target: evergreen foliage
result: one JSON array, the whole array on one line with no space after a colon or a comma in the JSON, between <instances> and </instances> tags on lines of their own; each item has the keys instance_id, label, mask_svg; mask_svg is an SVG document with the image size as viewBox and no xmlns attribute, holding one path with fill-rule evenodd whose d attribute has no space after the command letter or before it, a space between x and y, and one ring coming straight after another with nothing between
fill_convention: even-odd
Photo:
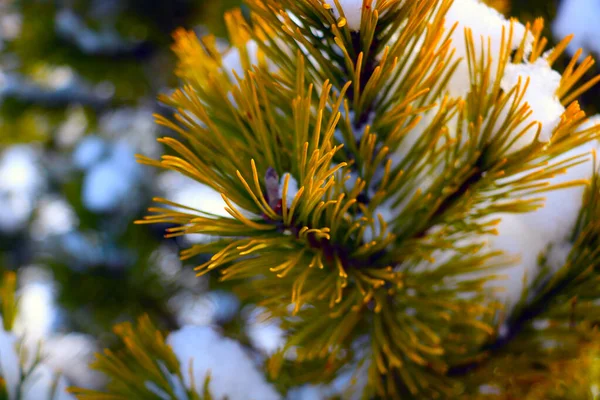
<instances>
[{"instance_id":1,"label":"evergreen foliage","mask_svg":"<svg viewBox=\"0 0 600 400\"><path fill-rule=\"evenodd\" d=\"M17 284L17 277L15 272L3 272L0 284L0 307L2 311L2 328L0 332L0 399L7 400L18 399L31 400L35 398L44 399L71 400L65 396L66 383L60 372L55 371L46 363L40 343L28 341L27 335L16 335L13 331L18 310L19 297L16 292Z\"/></svg>"},{"instance_id":2,"label":"evergreen foliage","mask_svg":"<svg viewBox=\"0 0 600 400\"><path fill-rule=\"evenodd\" d=\"M0 145L34 141L55 155L72 145L56 143L64 118L86 120L84 130L100 128L101 114L138 103L172 81L170 60L160 53L174 27L205 21L213 36L179 27L174 33L175 73L181 88L161 96L156 121L169 136L159 139L163 158L139 155L139 162L190 178L204 188L196 205L176 203L173 196L158 197L139 227L128 225L141 206L110 212L90 209L82 198L84 168L73 182L53 176L51 185L76 209L80 231L102 243L100 255L80 269L80 260L56 247L42 256L28 254L25 231L1 233L0 256L14 265L43 260L59 283L58 300L68 313L67 328L92 333L105 349L90 366L107 378L105 384L83 388L49 360L43 341L28 336L18 321L26 314L14 272L5 272L0 283L0 399L156 399L221 400L231 382L242 382L233 398L264 400L294 397L301 388L321 388L319 399L596 399L600 394L599 348L600 180L596 155L600 129L587 115L597 111L597 70L592 59L564 54L571 37L553 42L539 13L552 18L556 5L540 1L464 0L246 0L242 8L223 13L234 1L121 2L115 15L90 12L100 2L74 1L68 5L28 0L18 4L22 14L22 34L6 41L2 61L18 58L5 72L14 82L3 93ZM161 229L166 229L167 244L188 243L180 258L197 265L195 271L211 289L233 290L239 299L231 318L207 317L214 326L191 326L171 304L183 290L181 279L166 279L157 268ZM256 347L243 314L256 305L285 332L285 344L273 353ZM108 80L116 86L111 96L44 86L57 65L62 65L94 86ZM96 41L93 47L59 27L65 20ZM150 198L150 179L130 197ZM506 20L482 3L525 21ZM144 316L114 326L112 337L101 332L134 315ZM104 153L116 151L104 142ZM256 367L265 366L267 379ZM225 31L218 23L224 13Z\"/></svg>"},{"instance_id":3,"label":"evergreen foliage","mask_svg":"<svg viewBox=\"0 0 600 400\"><path fill-rule=\"evenodd\" d=\"M345 16L343 1L248 0L249 19L237 10L226 15L233 48L222 53L211 35L198 39L194 33L181 30L174 35L182 88L160 98L176 112L171 120L157 115L157 122L178 134L159 140L172 151L157 161L140 155L140 162L179 172L221 193L228 216L220 216L161 199L141 223L175 224L166 237L197 233L213 236L213 241L194 245L181 253L184 260L207 254L211 259L196 268L198 274L219 273L222 281L236 280L238 295L266 307L274 317L281 318L288 334L286 346L269 360L270 377L299 384L327 382L348 366L367 365L366 398L497 398L503 396L557 399L568 394L551 379L563 368L594 351L597 304L598 177L551 184L551 179L589 159L589 154L568 153L598 138L598 128L582 128L587 118L575 100L598 80L577 84L594 63L590 57L577 66L574 59L561 76L555 94L565 108L557 122L532 120L538 98L526 97L534 79L518 77L509 87L503 79L511 69L554 64L565 48L568 38L547 52L541 19L519 30L515 22L503 26L495 46L490 38L476 36L469 28L457 33L443 22L452 1L364 0L360 18ZM564 265L556 271L542 262L517 304L502 305L492 288L513 260L485 245L485 238L495 233L504 215L528 213L543 207L543 197L550 191L564 190L587 184L585 200L573 236L573 247ZM466 51L462 64L451 39L462 36ZM576 386L581 376L560 380ZM243 68L234 70L231 59L239 60ZM468 81L465 89L456 86L456 79Z\"/></svg>"},{"instance_id":4,"label":"evergreen foliage","mask_svg":"<svg viewBox=\"0 0 600 400\"><path fill-rule=\"evenodd\" d=\"M212 400L208 389L209 379L205 381L202 389L203 395L199 395L193 382L193 375L190 364L190 371L182 371L179 362L159 331L154 327L148 316L141 316L135 326L127 322L115 326L114 331L121 341L122 349L116 353L106 349L102 355L98 355L93 367L105 373L110 379L106 393L90 390L72 388L78 399L98 400L103 399L150 399L154 398L169 399ZM183 373L189 373L192 378L192 387L188 390L183 385Z\"/></svg>"}]
</instances>

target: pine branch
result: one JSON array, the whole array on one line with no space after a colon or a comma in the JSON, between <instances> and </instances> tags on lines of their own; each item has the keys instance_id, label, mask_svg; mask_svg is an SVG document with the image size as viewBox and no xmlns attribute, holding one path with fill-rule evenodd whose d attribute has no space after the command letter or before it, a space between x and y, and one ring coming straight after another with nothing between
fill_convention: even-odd
<instances>
[{"instance_id":1,"label":"pine branch","mask_svg":"<svg viewBox=\"0 0 600 400\"><path fill-rule=\"evenodd\" d=\"M597 248L597 244L600 237L600 209L598 200L600 195L600 178L597 174L596 161L594 167L595 174L585 196L577 227L574 231L575 242L565 265L556 272L552 272L545 268L541 269L538 276L534 281L531 295L525 292L521 301L510 315L506 321L501 321L504 328L502 334L491 338L481 349L481 353L486 355L476 361L451 367L447 373L451 376L464 376L480 368L484 368L486 363L491 359L505 352L523 332L531 327L532 322L545 315L552 315L554 311L563 307L565 303L569 305L568 326L572 329L585 322L593 322L594 313L585 313L576 318L575 313L578 301L596 301L598 297L596 290L595 282L599 280L600 252ZM592 285L593 290L586 289L586 285Z\"/></svg>"},{"instance_id":2,"label":"pine branch","mask_svg":"<svg viewBox=\"0 0 600 400\"><path fill-rule=\"evenodd\" d=\"M583 184L582 179L550 186L549 180L582 162L583 155L555 161L566 152L599 136L597 130L577 131L586 118L575 102L562 106L580 93L575 84L591 64L566 69L551 106L565 111L557 122L531 122L533 108L525 100L530 80L519 77L507 87L505 76L509 69L541 67L548 69L565 44L540 59L545 47L541 20L523 28L523 37L517 37L515 23L503 26L499 49L465 29L467 93L455 97L448 88L460 66L450 40L455 28L447 28L444 21L452 1L363 1L359 33L351 29L339 0L332 6L317 0L249 0L251 25L237 11L227 15L233 48L220 54L211 36L198 40L190 33L178 31L174 48L181 61L177 72L186 86L161 100L174 109L174 119L156 118L181 137L160 139L175 152L157 161L140 157L144 164L178 171L220 192L229 217L220 217L163 199L141 223L171 223L167 238L199 232L219 238L213 242L195 245L181 253L184 259L210 253L210 260L196 268L200 275L219 269L222 280L238 280L241 296L255 297L277 317L281 317L290 334L285 349L271 359L270 370L274 377L282 371L285 351L295 349L297 361L322 364L301 379L318 381L333 376L353 355L369 361L368 378L371 393L390 398L456 395L462 389L451 366L484 358L490 336L496 338L494 323L497 307L484 287L506 263L497 251L482 248L480 237L494 235L501 214L531 212L542 206L542 194ZM532 310L514 314L510 340L524 330L525 319L538 316L540 303L534 301ZM370 337L369 348L359 352L352 347L359 336ZM238 58L243 70L232 71L227 59ZM565 292L558 288L541 297L541 301Z\"/></svg>"},{"instance_id":3,"label":"pine branch","mask_svg":"<svg viewBox=\"0 0 600 400\"><path fill-rule=\"evenodd\" d=\"M179 362L169 346L165 342L161 333L157 331L147 316L141 316L135 327L129 323L123 323L115 326L114 330L122 343L123 348L117 352L106 349L103 354L97 354L97 359L91 366L105 374L111 379L105 391L98 391L73 387L68 390L82 400L87 399L93 400L108 399L131 399L170 398L198 400L211 400L208 388L209 378L204 382L202 398L196 391L193 381L193 374L189 370L192 381L191 389L184 387L184 381Z\"/></svg>"}]
</instances>

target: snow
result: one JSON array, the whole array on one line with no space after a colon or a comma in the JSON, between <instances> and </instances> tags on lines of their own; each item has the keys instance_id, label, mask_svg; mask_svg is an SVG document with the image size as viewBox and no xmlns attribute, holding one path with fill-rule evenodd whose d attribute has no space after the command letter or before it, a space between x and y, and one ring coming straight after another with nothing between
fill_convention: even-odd
<instances>
[{"instance_id":1,"label":"snow","mask_svg":"<svg viewBox=\"0 0 600 400\"><path fill-rule=\"evenodd\" d=\"M515 129L515 133L519 132L533 121L539 122L542 126L539 140L543 142L549 142L553 131L560 121L561 116L565 110L556 94L560 84L561 76L558 72L553 70L545 59L539 58L534 63L512 64L507 64L504 75L501 81L501 88L505 91L509 91L518 84L519 79L521 79L521 90L528 79L529 83L522 102L529 104L532 114ZM537 123L516 141L511 150L517 150L529 145L534 139L538 128Z\"/></svg>"},{"instance_id":2,"label":"snow","mask_svg":"<svg viewBox=\"0 0 600 400\"><path fill-rule=\"evenodd\" d=\"M557 190L545 193L545 207L534 212L522 215L522 220L527 224L529 228L537 232L543 233L545 239L553 242L566 239L572 231L582 205L582 197L584 193L585 187L581 185L570 188ZM560 156L556 161L564 160L568 158L586 153L588 154L587 162L577 165L568 169L567 173L554 177L549 181L552 185L579 179L590 179L593 173L593 169L590 152L598 148L596 143L590 143L571 150Z\"/></svg>"},{"instance_id":3,"label":"snow","mask_svg":"<svg viewBox=\"0 0 600 400\"><path fill-rule=\"evenodd\" d=\"M361 26L362 14L363 0L339 0L343 13L347 21L348 28L352 31L359 31ZM340 18L341 14L337 8L333 0L325 0L325 2L332 7L333 14L336 18Z\"/></svg>"},{"instance_id":4,"label":"snow","mask_svg":"<svg viewBox=\"0 0 600 400\"><path fill-rule=\"evenodd\" d=\"M23 393L21 399L26 400L38 400L42 399L63 400L75 400L74 396L66 392L68 386L66 380L63 376L59 376L57 381L57 375L51 368L44 364L39 364L32 372L28 379L24 382L22 391ZM57 382L55 387L54 388L55 382Z\"/></svg>"},{"instance_id":5,"label":"snow","mask_svg":"<svg viewBox=\"0 0 600 400\"><path fill-rule=\"evenodd\" d=\"M291 389L288 393L286 397L287 400L319 400L327 398L326 393L326 387L313 385L303 385L303 386Z\"/></svg>"},{"instance_id":6,"label":"snow","mask_svg":"<svg viewBox=\"0 0 600 400\"><path fill-rule=\"evenodd\" d=\"M562 242L563 243L553 244L550 249L546 255L548 264L553 270L558 270L566 264L569 255L573 247L572 243Z\"/></svg>"},{"instance_id":7,"label":"snow","mask_svg":"<svg viewBox=\"0 0 600 400\"><path fill-rule=\"evenodd\" d=\"M368 374L369 362L354 362L352 367L341 373L329 384L329 386L326 398L337 396L347 400L360 400L364 398L364 394L366 390L368 382Z\"/></svg>"},{"instance_id":8,"label":"snow","mask_svg":"<svg viewBox=\"0 0 600 400\"><path fill-rule=\"evenodd\" d=\"M206 294L208 301L212 304L214 311L214 320L221 323L230 321L234 318L240 307L240 301L235 295L229 292L219 290L215 290Z\"/></svg>"},{"instance_id":9,"label":"snow","mask_svg":"<svg viewBox=\"0 0 600 400\"><path fill-rule=\"evenodd\" d=\"M67 378L72 385L88 388L101 388L104 382L104 376L99 372L91 369L89 364L95 360L95 354L100 350L94 338L88 335L77 333L70 333L65 335L57 335L50 337L42 343L42 351L44 363Z\"/></svg>"},{"instance_id":10,"label":"snow","mask_svg":"<svg viewBox=\"0 0 600 400\"><path fill-rule=\"evenodd\" d=\"M21 269L19 279L22 285L16 294L19 298L14 326L10 334L22 341L27 357L23 361L27 367L33 362L33 357L39 348L43 364L35 370L33 375L27 379L25 394L25 399L44 399L49 397L45 394L59 372L64 378L59 379L59 386L64 388L66 383L65 378L72 384L90 388L99 388L103 382L103 376L88 366L95 358L93 354L99 350L93 337L82 334L72 333L64 335L56 333L61 320L61 312L55 301L56 296L54 282L49 274L39 267L31 266ZM0 353L3 348L4 337L0 333ZM60 395L55 398L74 398ZM0 363L4 356L0 355Z\"/></svg>"},{"instance_id":11,"label":"snow","mask_svg":"<svg viewBox=\"0 0 600 400\"><path fill-rule=\"evenodd\" d=\"M202 327L186 326L179 330L171 333L167 338L167 342L172 348L182 367L182 371L187 371L191 362L194 382L199 391L201 390L208 372L211 378L209 387L212 394L215 398L222 398L226 397L230 400L247 400L250 393L253 398L264 400L274 400L282 398L265 379L244 349L238 342L222 336L210 327ZM187 388L191 387L190 375L186 373L183 379Z\"/></svg>"},{"instance_id":12,"label":"snow","mask_svg":"<svg viewBox=\"0 0 600 400\"><path fill-rule=\"evenodd\" d=\"M22 374L17 367L22 364L26 371L33 365L34 357L39 349L42 362L35 367L32 373L23 383L21 399L33 400L50 398L50 391L59 375L56 396L52 399L75 399L65 392L68 378L70 384L91 388L100 388L104 381L101 374L90 369L89 365L95 358L93 354L99 350L94 339L87 335L72 333L65 335L55 333L61 318L60 310L55 303L55 288L51 276L39 267L29 266L20 270L19 279L21 286L17 293L19 299L13 331L9 333L0 330L0 374L6 379L11 399L16 399L14 394ZM15 346L17 342L22 343L24 356L20 360Z\"/></svg>"},{"instance_id":13,"label":"snow","mask_svg":"<svg viewBox=\"0 0 600 400\"><path fill-rule=\"evenodd\" d=\"M20 336L25 336L27 343L34 343L48 336L54 331L59 320L59 311L55 303L55 291L54 284L51 277L45 275L44 272L36 267L27 267L20 274L22 286L18 291L19 301L18 308L13 330Z\"/></svg>"},{"instance_id":14,"label":"snow","mask_svg":"<svg viewBox=\"0 0 600 400\"><path fill-rule=\"evenodd\" d=\"M66 392L67 383L65 378L56 374L51 368L44 363L38 364L21 384L21 362L17 350L18 338L12 333L0 329L0 374L5 381L9 400L15 400L18 398L24 400L37 400L41 399L66 400L75 400L75 397ZM53 386L58 376L57 387ZM54 397L51 396L54 389Z\"/></svg>"},{"instance_id":15,"label":"snow","mask_svg":"<svg viewBox=\"0 0 600 400\"><path fill-rule=\"evenodd\" d=\"M487 42L489 37L491 44L491 53L493 57L499 54L501 48L502 28L505 27L505 35L507 40L511 25L511 21L507 20L504 16L494 9L477 0L455 0L446 15L446 29L450 29L456 22L457 25L451 37L453 46L456 50L455 57L463 59L447 85L450 95L463 97L469 92L471 83L469 79L468 66L466 61L467 51L465 40L465 28L471 28L475 49L475 54L479 55L482 50L488 50ZM518 48L525 34L525 28L520 22L512 21L513 35L510 47L512 51ZM492 61L491 72L491 80L494 81L498 63L497 57Z\"/></svg>"},{"instance_id":16,"label":"snow","mask_svg":"<svg viewBox=\"0 0 600 400\"><path fill-rule=\"evenodd\" d=\"M288 181L288 186L286 194L286 199L287 207L290 208L294 199L298 192L299 186L297 181L290 173L286 173L280 178L279 190L279 194L280 198L283 198L283 189L286 176L289 176Z\"/></svg>"},{"instance_id":17,"label":"snow","mask_svg":"<svg viewBox=\"0 0 600 400\"><path fill-rule=\"evenodd\" d=\"M243 67L240 53L238 49L233 47L222 57L222 67L225 72L229 75L231 79L234 79L234 71L241 79L245 75L245 71Z\"/></svg>"},{"instance_id":18,"label":"snow","mask_svg":"<svg viewBox=\"0 0 600 400\"><path fill-rule=\"evenodd\" d=\"M574 34L574 37L569 44L566 50L569 55L573 56L578 49L584 49L583 57L586 53L591 52L600 55L600 43L597 38L600 37L600 24L597 23L600 19L600 3L596 0L562 0L559 4L556 17L552 25L553 32L557 40L561 40L568 35Z\"/></svg>"},{"instance_id":19,"label":"snow","mask_svg":"<svg viewBox=\"0 0 600 400\"><path fill-rule=\"evenodd\" d=\"M267 314L266 310L262 308L253 308L248 314L246 318L246 332L253 347L268 355L272 355L279 350L285 345L285 333L282 328L281 328L277 319L270 318L266 318Z\"/></svg>"},{"instance_id":20,"label":"snow","mask_svg":"<svg viewBox=\"0 0 600 400\"><path fill-rule=\"evenodd\" d=\"M326 384L314 385L308 384L291 389L288 393L287 400L322 400L329 399L360 400L368 397L365 390L367 386L369 362L363 362L367 357L363 350L369 346L360 339L355 345L362 346L359 351L362 355L358 360L351 362L348 366L344 367L332 381Z\"/></svg>"},{"instance_id":21,"label":"snow","mask_svg":"<svg viewBox=\"0 0 600 400\"><path fill-rule=\"evenodd\" d=\"M488 250L502 250L506 256L512 257L518 260L516 264L506 269L499 272L502 275L506 275L506 278L492 283L494 287L503 287L504 291L498 294L498 298L513 304L519 299L523 289L523 279L526 273L529 281L534 277L533 275L537 269L539 256L547 250L548 241L541 234L531 228L522 220L521 216L513 214L503 214L499 215L494 215L494 219L501 218L500 224L496 227L498 231L498 236L489 236L488 246Z\"/></svg>"},{"instance_id":22,"label":"snow","mask_svg":"<svg viewBox=\"0 0 600 400\"><path fill-rule=\"evenodd\" d=\"M495 10L477 0L455 0L445 16L445 27L447 31L457 24L451 36L452 44L455 50L455 58L461 58L459 65L446 86L446 93L453 97L465 98L471 89L471 82L466 59L465 29L469 28L472 32L476 55L488 50L488 38L492 57L490 81L497 79L498 57L501 47L503 27L507 38L512 25L513 33L510 49L514 50L519 47L525 35L525 28L520 22L508 20ZM545 60L540 59L534 63L508 64L501 79L501 88L506 91L513 88L521 77L523 87L528 77L530 81L523 102L527 102L532 110L531 116L518 127L522 129L530 122L535 121L542 123L541 141L548 141L564 110L555 94L560 82L560 74L552 70ZM403 139L401 145L392 156L396 164L405 158L424 131L440 111L441 98L438 97L436 106L422 114L419 123ZM537 124L519 138L510 150L515 151L531 143L537 131ZM456 135L455 124L458 114L454 113L452 118L446 124L450 134ZM526 50L530 49L533 39L529 33L526 43ZM422 37L417 39L417 49L423 41ZM497 126L504 121L501 114ZM407 57L416 57L416 52L414 52ZM508 111L507 106L504 112L505 117Z\"/></svg>"},{"instance_id":23,"label":"snow","mask_svg":"<svg viewBox=\"0 0 600 400\"><path fill-rule=\"evenodd\" d=\"M522 279L525 274L530 279L535 275L539 256L550 250L550 264L555 267L562 265L570 248L566 241L573 228L580 209L584 186L545 193L545 207L532 213L513 215L494 215L494 218L502 217L502 221L497 227L499 235L487 238L488 249L503 250L508 255L520 258L517 265L507 270L508 281L501 283L507 290L505 298L512 301L518 299L523 286ZM556 94L560 84L561 75L552 69L546 60L542 57L531 63L507 64L501 80L501 89L506 92L514 88L521 80L521 91L527 85L521 104L529 106L529 116L514 130L515 134L533 122L537 122L514 142L508 152L514 152L531 144L535 138L539 125L541 129L538 140L548 143L565 110ZM482 37L485 51L489 38L492 57L500 52L502 27L507 36L512 23L496 11L477 0L455 0L446 16L446 30L456 23L457 27L451 36L457 57L466 57L466 47L464 37L465 28L471 28L477 55L482 51ZM438 111L436 107L424 114L423 118L391 158L397 163L404 159ZM453 97L465 97L471 88L467 63L463 60L448 84L447 91ZM551 179L550 184L557 184L573 180L586 179L592 177L592 165L589 161L571 168L566 173ZM525 34L525 27L517 22L512 22L513 38L510 47L513 51L518 48ZM570 151L553 161L557 162L598 148L598 143L590 143ZM491 66L492 80L496 79L498 60L494 59ZM532 41L531 35L526 42L526 53L530 48ZM500 115L498 127L506 116L506 111ZM367 238L372 237L367 231ZM453 126L450 120L449 129Z\"/></svg>"},{"instance_id":24,"label":"snow","mask_svg":"<svg viewBox=\"0 0 600 400\"><path fill-rule=\"evenodd\" d=\"M363 234L363 240L367 243L372 241L381 234L381 224L378 216L381 215L384 221L386 221L389 225L393 222L398 213L394 212L388 201L387 203L382 204L375 209L372 216L373 218L373 227L367 226Z\"/></svg>"},{"instance_id":25,"label":"snow","mask_svg":"<svg viewBox=\"0 0 600 400\"><path fill-rule=\"evenodd\" d=\"M168 302L169 309L175 314L178 324L182 326L191 325L200 326L228 322L235 316L239 307L239 300L233 294L221 291L214 291L207 293L196 294L190 293L179 293L172 297Z\"/></svg>"},{"instance_id":26,"label":"snow","mask_svg":"<svg viewBox=\"0 0 600 400\"><path fill-rule=\"evenodd\" d=\"M190 207L203 212L226 218L233 218L225 209L227 205L224 201L220 193L209 186L196 181L175 171L167 171L159 175L156 183L164 197L175 203ZM206 242L212 240L211 236L203 234L190 234L185 236L186 240L195 243ZM256 217L242 209L238 209L243 214L251 218Z\"/></svg>"},{"instance_id":27,"label":"snow","mask_svg":"<svg viewBox=\"0 0 600 400\"><path fill-rule=\"evenodd\" d=\"M393 163L393 168L399 165L401 161L407 157L421 138L426 129L447 110L442 110L441 103L437 103L432 108L418 115L419 120L416 124L407 134L402 137L398 148L391 156ZM447 120L445 125L451 135L456 135L456 125L458 121L458 113L453 113L452 117Z\"/></svg>"},{"instance_id":28,"label":"snow","mask_svg":"<svg viewBox=\"0 0 600 400\"><path fill-rule=\"evenodd\" d=\"M231 218L231 215L225 211L226 204L223 200L220 193L209 186L202 184L175 171L168 171L161 174L158 179L158 186L160 190L164 192L168 199L176 203L180 204L208 213L223 217Z\"/></svg>"},{"instance_id":29,"label":"snow","mask_svg":"<svg viewBox=\"0 0 600 400\"><path fill-rule=\"evenodd\" d=\"M13 334L0 329L0 374L5 381L8 394L10 400L16 399L17 395L17 387L20 381L19 358L16 352L17 338Z\"/></svg>"},{"instance_id":30,"label":"snow","mask_svg":"<svg viewBox=\"0 0 600 400\"><path fill-rule=\"evenodd\" d=\"M544 193L545 200L544 207L527 214L495 215L494 218L502 217L502 221L497 227L498 235L490 237L489 244L492 249L503 250L507 255L520 257L519 262L513 267L507 270L509 278L506 282L500 282L507 290L504 296L510 303L518 300L523 286L522 279L525 273L530 281L534 277L538 267L539 255L547 254L550 267L555 269L563 266L572 245L568 241L576 223L581 208L585 186L578 186ZM550 184L554 185L574 180L589 179L593 176L593 169L591 152L600 150L598 141L593 141L570 150L553 161L558 162L578 155L587 154L587 161L570 168L564 174L558 175L549 180ZM600 118L596 116L591 118L581 129L586 129L600 122Z\"/></svg>"},{"instance_id":31,"label":"snow","mask_svg":"<svg viewBox=\"0 0 600 400\"><path fill-rule=\"evenodd\" d=\"M532 229L537 232L543 232L546 239L553 242L564 241L570 234L574 226L582 205L582 197L584 193L585 187L581 185L570 188L557 190L545 193L545 207L535 212L521 215L522 220ZM560 162L579 155L587 155L586 161L568 169L566 173L556 176L550 180L550 184L554 185L574 180L590 179L593 175L592 152L600 150L599 142L595 140L569 150L557 158L552 162ZM580 129L586 129L600 123L600 116L596 116L589 119Z\"/></svg>"},{"instance_id":32,"label":"snow","mask_svg":"<svg viewBox=\"0 0 600 400\"><path fill-rule=\"evenodd\" d=\"M246 72L242 62L242 59L239 48L233 47L222 57L222 68L229 76L233 80L235 80L234 72L241 78L243 78ZM253 40L249 40L246 44L246 49L251 65L257 65L259 62L258 56L259 50L258 44Z\"/></svg>"}]
</instances>

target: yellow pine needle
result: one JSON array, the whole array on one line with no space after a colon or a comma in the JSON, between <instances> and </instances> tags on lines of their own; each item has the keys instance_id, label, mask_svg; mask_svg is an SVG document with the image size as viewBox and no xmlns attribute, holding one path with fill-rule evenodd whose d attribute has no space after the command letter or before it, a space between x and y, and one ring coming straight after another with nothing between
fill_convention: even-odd
<instances>
[{"instance_id":1,"label":"yellow pine needle","mask_svg":"<svg viewBox=\"0 0 600 400\"><path fill-rule=\"evenodd\" d=\"M278 278L283 278L296 266L297 266L300 261L305 254L305 250L301 250L297 256L290 260L276 267L270 268L270 272L279 272L277 275Z\"/></svg>"},{"instance_id":2,"label":"yellow pine needle","mask_svg":"<svg viewBox=\"0 0 600 400\"><path fill-rule=\"evenodd\" d=\"M263 231L268 230L273 230L277 228L273 225L269 225L261 224L254 222L250 220L244 216L238 211L235 208L225 194L221 192L221 196L226 203L228 207L224 209L228 212L228 213L241 222L251 228Z\"/></svg>"},{"instance_id":3,"label":"yellow pine needle","mask_svg":"<svg viewBox=\"0 0 600 400\"><path fill-rule=\"evenodd\" d=\"M523 197L588 183L582 180L552 185L548 180L580 162L581 158L550 164L553 158L599 135L596 131L577 132L585 117L576 102L569 105L549 144L535 143L515 155L510 151L515 141L541 126L525 122L533 112L523 101L529 81L520 79L516 87L503 93L499 85L508 62L521 63L528 51L525 37L511 58L514 26L502 30L500 54L491 54L491 40L477 38L467 29L465 38L471 91L466 99L447 99L444 90L458 65L451 43L453 28L445 28L444 16L452 2L435 0L412 2L396 0L364 1L360 34L351 33L339 0L333 5L341 12L338 20L322 0L249 0L251 27L238 10L226 15L226 23L246 73L231 79L224 67L214 38L196 39L190 32L177 31L178 73L187 86L163 100L179 114L172 120L157 116L157 122L182 136L185 141L163 140L176 154L156 161L140 156L139 162L180 172L221 192L231 218L221 218L165 201L140 223L166 222L177 225L166 232L173 236L199 232L223 238L182 251L183 259L202 254L215 254L208 262L195 268L201 274L222 267L222 280L243 279L239 292L249 297L259 294L259 302L279 317L287 316L290 290L295 314L308 325L287 321L295 332L287 344L298 348L298 360L324 358L336 367L357 325L372 330L369 381L382 398L397 398L409 392L415 397L451 393L453 382L444 378L447 357L470 357L481 337L491 334L491 311L465 298L455 301L456 293L481 291L486 279L462 282L446 293L433 288L431 275L437 279L466 272L475 273L506 265L476 245L460 247L457 243L470 235L493 234L499 220L480 220L495 213L530 211L542 205L542 198ZM578 81L593 64L586 60L582 65L568 64L557 95L567 105L600 79L576 87ZM286 173L282 182L281 215L273 209L265 195L263 173L269 166ZM547 43L541 36L543 21L537 20L526 29L534 36L529 62L541 56ZM458 255L434 271L426 270L437 250L454 250ZM410 146L410 135L419 124L427 124L411 150L398 163L393 154L402 146ZM398 214L395 221L386 221L376 210L388 200ZM257 42L260 66L251 70L247 41ZM565 39L548 55L548 63L553 64L568 45ZM355 125L367 116L366 110L377 112L360 133ZM412 304L415 315L399 314L395 304ZM277 373L283 364L283 354L274 357L270 364ZM298 179L299 192L290 200L291 176ZM241 209L260 213L272 224L244 214ZM348 189L350 172L358 173L355 186ZM407 296L407 287L427 296ZM373 239L366 243L366 229L371 229ZM329 304L330 310L319 315L314 313ZM433 183L422 183L428 176L434 176ZM250 159L252 178L245 170ZM415 220L423 229L410 229ZM334 53L325 43L340 47ZM432 231L429 220L441 226ZM131 353L138 350L138 342L133 342ZM474 176L476 184L463 185ZM346 160L346 151L357 159ZM347 145L343 154L338 141ZM498 65L492 71L492 57ZM438 332L438 325L449 327Z\"/></svg>"},{"instance_id":4,"label":"yellow pine needle","mask_svg":"<svg viewBox=\"0 0 600 400\"><path fill-rule=\"evenodd\" d=\"M11 331L17 312L17 306L18 300L16 296L17 282L17 277L15 271L5 271L2 277L2 283L0 287L0 295L2 314L2 320L4 331Z\"/></svg>"}]
</instances>

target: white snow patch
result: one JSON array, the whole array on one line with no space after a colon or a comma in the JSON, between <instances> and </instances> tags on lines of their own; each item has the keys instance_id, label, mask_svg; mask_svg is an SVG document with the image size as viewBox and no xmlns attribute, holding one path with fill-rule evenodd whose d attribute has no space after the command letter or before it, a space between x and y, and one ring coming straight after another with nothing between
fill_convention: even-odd
<instances>
[{"instance_id":1,"label":"white snow patch","mask_svg":"<svg viewBox=\"0 0 600 400\"><path fill-rule=\"evenodd\" d=\"M290 173L286 173L280 178L279 193L279 197L283 199L283 188L286 176L289 176L288 181L288 185L286 195L286 199L287 207L290 208L294 199L298 192L299 186L297 181Z\"/></svg>"},{"instance_id":2,"label":"white snow patch","mask_svg":"<svg viewBox=\"0 0 600 400\"><path fill-rule=\"evenodd\" d=\"M44 363L51 367L55 371L60 373L68 379L70 383L76 386L95 389L100 389L105 382L103 374L90 368L89 364L95 360L95 354L100 350L96 341L92 336L78 333L70 333L65 335L59 335L53 336L44 341L42 347L42 351Z\"/></svg>"},{"instance_id":3,"label":"white snow patch","mask_svg":"<svg viewBox=\"0 0 600 400\"><path fill-rule=\"evenodd\" d=\"M513 34L510 46L511 50L517 49L525 35L525 27L520 22L507 20L502 14L478 0L455 0L446 15L446 29L450 29L456 22L457 25L451 37L453 46L456 50L455 57L463 59L447 85L450 95L463 97L468 93L471 87L466 59L467 51L465 40L465 28L471 28L475 53L478 57L482 50L488 50L488 38L490 41L492 58L500 53L502 38L502 28L504 27L506 40L508 40L509 31L512 23ZM492 62L491 69L491 80L494 81L499 59L495 57ZM530 45L533 39L531 36L527 41Z\"/></svg>"},{"instance_id":4,"label":"white snow patch","mask_svg":"<svg viewBox=\"0 0 600 400\"><path fill-rule=\"evenodd\" d=\"M209 327L186 326L179 330L171 333L167 338L167 342L172 348L184 371L192 363L194 382L198 390L202 390L207 373L211 377L209 388L214 397L219 398L226 397L231 400L247 400L250 393L253 398L264 400L274 400L282 398L265 379L244 349L238 342L220 335L213 329ZM189 374L184 374L184 382L188 389L191 385Z\"/></svg>"},{"instance_id":5,"label":"white snow patch","mask_svg":"<svg viewBox=\"0 0 600 400\"><path fill-rule=\"evenodd\" d=\"M247 334L253 347L268 355L272 355L279 350L285 345L285 333L282 328L281 328L277 319L268 318L268 315L265 309L261 308L254 308L248 315L246 328Z\"/></svg>"},{"instance_id":6,"label":"white snow patch","mask_svg":"<svg viewBox=\"0 0 600 400\"><path fill-rule=\"evenodd\" d=\"M353 31L359 31L360 29L362 17L363 0L339 0L343 13L346 19L348 28ZM340 18L341 14L340 10L338 10L333 0L325 0L325 3L329 4L332 8L333 13L336 18Z\"/></svg>"},{"instance_id":7,"label":"white snow patch","mask_svg":"<svg viewBox=\"0 0 600 400\"><path fill-rule=\"evenodd\" d=\"M59 320L59 311L55 304L55 289L53 283L49 280L36 278L35 280L25 283L18 291L19 298L18 310L14 325L14 332L25 337L26 341L32 344L45 338L53 332Z\"/></svg>"},{"instance_id":8,"label":"white snow patch","mask_svg":"<svg viewBox=\"0 0 600 400\"><path fill-rule=\"evenodd\" d=\"M565 109L562 105L556 93L560 85L561 75L552 69L544 58L540 58L533 63L515 64L510 63L506 65L505 73L501 81L501 88L505 91L509 91L521 81L521 92L527 81L529 82L522 101L528 104L532 114L516 128L514 132L518 132L534 121L541 124L541 130L538 140L549 143L553 131L558 124ZM538 128L537 123L517 140L511 150L518 150L532 143Z\"/></svg>"},{"instance_id":9,"label":"white snow patch","mask_svg":"<svg viewBox=\"0 0 600 400\"><path fill-rule=\"evenodd\" d=\"M27 365L23 366L17 352L18 340L14 334L0 329L0 375L5 381L9 400L15 400L18 398L25 400L32 400L49 399L54 392L53 400L75 400L75 397L66 392L67 383L65 378L56 374L47 364L41 363L37 365L21 384L21 367L29 368Z\"/></svg>"},{"instance_id":10,"label":"white snow patch","mask_svg":"<svg viewBox=\"0 0 600 400\"><path fill-rule=\"evenodd\" d=\"M13 334L0 329L0 374L6 382L6 387L10 400L16 399L17 395L17 389L21 376L19 366L19 358L16 351L17 339Z\"/></svg>"}]
</instances>

